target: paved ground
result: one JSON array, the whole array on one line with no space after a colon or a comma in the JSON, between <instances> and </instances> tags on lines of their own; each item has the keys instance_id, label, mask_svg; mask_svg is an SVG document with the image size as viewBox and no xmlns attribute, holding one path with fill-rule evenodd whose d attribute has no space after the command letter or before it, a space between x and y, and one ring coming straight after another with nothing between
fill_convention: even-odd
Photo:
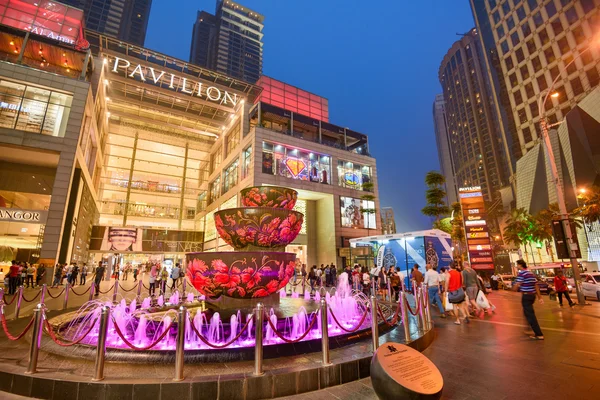
<instances>
[{"instance_id":1,"label":"paved ground","mask_svg":"<svg viewBox=\"0 0 600 400\"><path fill-rule=\"evenodd\" d=\"M509 399L546 400L561 399L600 400L600 303L592 300L589 306L572 309L560 307L545 296L545 304L535 306L539 321L545 336L546 341L533 341L523 333L527 327L521 311L519 294L511 292L494 292L490 298L498 308L496 314L476 319L469 325L456 326L449 320L436 319L437 339L424 353L438 366L444 378L443 399L462 400L481 400ZM377 398L368 379L359 381L316 392L295 396L287 399L307 399L314 400L329 399L360 400Z\"/></svg>"}]
</instances>

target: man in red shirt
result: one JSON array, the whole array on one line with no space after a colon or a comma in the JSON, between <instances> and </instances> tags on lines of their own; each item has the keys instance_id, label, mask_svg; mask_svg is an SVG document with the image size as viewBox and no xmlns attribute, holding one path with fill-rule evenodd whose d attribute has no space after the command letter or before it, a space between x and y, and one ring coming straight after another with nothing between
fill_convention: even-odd
<instances>
[{"instance_id":1,"label":"man in red shirt","mask_svg":"<svg viewBox=\"0 0 600 400\"><path fill-rule=\"evenodd\" d=\"M9 270L9 293L7 293L11 295L15 294L17 287L18 279L19 281L20 268L16 261L12 259L12 263L11 266Z\"/></svg>"},{"instance_id":2,"label":"man in red shirt","mask_svg":"<svg viewBox=\"0 0 600 400\"><path fill-rule=\"evenodd\" d=\"M566 277L564 275L562 270L558 270L554 280L555 289L558 294L559 300L559 304L562 308L563 302L563 298L562 300L563 294L568 302L570 307L575 306L569 295L568 289L568 285Z\"/></svg>"}]
</instances>

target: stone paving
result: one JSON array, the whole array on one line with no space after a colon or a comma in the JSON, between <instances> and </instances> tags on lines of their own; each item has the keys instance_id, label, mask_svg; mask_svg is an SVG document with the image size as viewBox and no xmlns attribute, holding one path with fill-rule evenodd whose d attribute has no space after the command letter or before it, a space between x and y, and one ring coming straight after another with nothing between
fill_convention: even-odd
<instances>
[{"instance_id":1,"label":"stone paving","mask_svg":"<svg viewBox=\"0 0 600 400\"><path fill-rule=\"evenodd\" d=\"M593 400L600 399L600 302L590 301L590 305L571 309L567 306L560 308L557 303L544 296L544 305L536 303L535 309L545 337L544 341L533 341L523 331L528 328L524 319L520 303L520 294L511 292L495 292L489 297L498 308L495 314L472 319L471 324L454 325L452 320L435 318L437 337L431 346L422 353L428 357L438 366L444 378L443 399L462 400L507 400L511 399L544 400L564 399ZM311 393L285 398L290 400L307 399L313 400L330 399L358 400L377 399L370 382L370 377L358 381Z\"/></svg>"}]
</instances>

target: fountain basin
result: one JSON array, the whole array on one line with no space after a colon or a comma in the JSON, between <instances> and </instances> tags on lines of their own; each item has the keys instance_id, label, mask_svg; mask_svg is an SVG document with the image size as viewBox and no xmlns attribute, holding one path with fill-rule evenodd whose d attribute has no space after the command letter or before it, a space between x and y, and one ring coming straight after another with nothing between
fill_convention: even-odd
<instances>
[{"instance_id":1,"label":"fountain basin","mask_svg":"<svg viewBox=\"0 0 600 400\"><path fill-rule=\"evenodd\" d=\"M249 207L247 208L235 208L216 211L214 215L215 227L220 237L226 242L237 250L267 249L276 250L281 250L295 239L301 230L303 221L303 214L292 210L263 207Z\"/></svg>"},{"instance_id":2,"label":"fountain basin","mask_svg":"<svg viewBox=\"0 0 600 400\"><path fill-rule=\"evenodd\" d=\"M255 186L242 189L240 193L241 199L241 204L246 207L268 207L289 209L292 210L296 203L298 194L295 190L286 187L270 186Z\"/></svg>"},{"instance_id":3,"label":"fountain basin","mask_svg":"<svg viewBox=\"0 0 600 400\"><path fill-rule=\"evenodd\" d=\"M275 293L285 286L294 273L296 255L292 253L264 251L262 252L210 252L186 253L187 269L186 276L189 282L203 295L210 299L215 299L224 296L241 299L263 298Z\"/></svg>"}]
</instances>

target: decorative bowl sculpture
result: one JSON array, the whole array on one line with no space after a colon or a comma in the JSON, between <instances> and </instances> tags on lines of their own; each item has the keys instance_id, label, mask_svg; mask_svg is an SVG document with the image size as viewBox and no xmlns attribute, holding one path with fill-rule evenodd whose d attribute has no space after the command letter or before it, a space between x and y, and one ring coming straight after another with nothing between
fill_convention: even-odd
<instances>
[{"instance_id":1,"label":"decorative bowl sculpture","mask_svg":"<svg viewBox=\"0 0 600 400\"><path fill-rule=\"evenodd\" d=\"M241 199L241 204L246 207L266 207L292 209L296 204L298 193L294 190L289 188L273 186L255 186L242 189L240 193Z\"/></svg>"},{"instance_id":2,"label":"decorative bowl sculpture","mask_svg":"<svg viewBox=\"0 0 600 400\"><path fill-rule=\"evenodd\" d=\"M234 298L244 299L265 297L277 292L285 286L294 273L296 257L294 253L270 252L200 252L200 253L187 253L187 267L186 276L190 283L202 294L208 298L215 299L222 295Z\"/></svg>"},{"instance_id":3,"label":"decorative bowl sculpture","mask_svg":"<svg viewBox=\"0 0 600 400\"><path fill-rule=\"evenodd\" d=\"M264 207L249 207L247 208L234 208L217 211L214 215L215 226L220 237L227 243L237 250L257 248L261 249L281 249L295 240L302 227L304 214L288 209Z\"/></svg>"}]
</instances>

